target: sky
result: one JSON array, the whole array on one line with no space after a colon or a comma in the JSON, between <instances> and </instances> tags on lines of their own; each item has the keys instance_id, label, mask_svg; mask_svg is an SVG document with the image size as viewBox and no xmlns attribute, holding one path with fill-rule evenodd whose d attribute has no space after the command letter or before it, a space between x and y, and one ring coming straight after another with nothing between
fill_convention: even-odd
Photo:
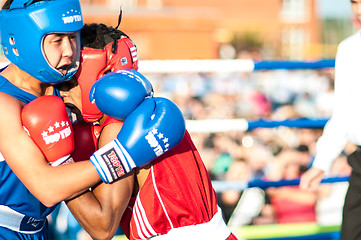
<instances>
[{"instance_id":1,"label":"sky","mask_svg":"<svg viewBox=\"0 0 361 240\"><path fill-rule=\"evenodd\" d=\"M350 0L318 0L317 4L318 10L320 14L323 18L327 17L338 18L346 18L350 17L352 13L351 10Z\"/></svg>"}]
</instances>

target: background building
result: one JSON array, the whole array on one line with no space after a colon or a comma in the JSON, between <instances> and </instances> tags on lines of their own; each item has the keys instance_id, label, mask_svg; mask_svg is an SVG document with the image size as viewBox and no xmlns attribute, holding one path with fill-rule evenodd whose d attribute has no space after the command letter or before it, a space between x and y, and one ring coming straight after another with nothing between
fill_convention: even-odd
<instances>
[{"instance_id":1,"label":"background building","mask_svg":"<svg viewBox=\"0 0 361 240\"><path fill-rule=\"evenodd\" d=\"M123 10L123 19L119 28L129 34L138 47L140 59L206 59L229 58L278 59L298 59L303 60L325 58L334 58L337 44L346 36L351 34L355 30L349 22L351 18L338 6L342 6L350 11L349 1L327 0L225 0L222 1L212 0L193 1L189 0L81 0L85 21L86 23L99 22L116 27L120 8L121 6ZM326 15L320 14L325 6L333 6L333 13ZM6 0L0 0L1 5Z\"/></svg>"},{"instance_id":2,"label":"background building","mask_svg":"<svg viewBox=\"0 0 361 240\"><path fill-rule=\"evenodd\" d=\"M81 0L86 22L101 22L116 26L120 5L123 9L123 19L120 28L129 34L138 46L141 59L207 59L244 57L278 59L300 59L333 58L339 37L326 44L322 44L329 35L324 33L322 25L325 20L330 30L340 29L340 19L332 20L332 18L322 19L317 8L319 0L225 0L221 1L213 0L194 1L189 0ZM352 29L342 33L340 38L349 33Z\"/></svg>"}]
</instances>

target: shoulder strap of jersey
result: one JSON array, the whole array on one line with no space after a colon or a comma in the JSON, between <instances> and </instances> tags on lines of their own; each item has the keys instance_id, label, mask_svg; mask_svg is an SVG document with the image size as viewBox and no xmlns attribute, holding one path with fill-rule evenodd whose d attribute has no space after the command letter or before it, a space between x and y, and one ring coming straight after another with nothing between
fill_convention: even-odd
<instances>
[{"instance_id":1,"label":"shoulder strap of jersey","mask_svg":"<svg viewBox=\"0 0 361 240\"><path fill-rule=\"evenodd\" d=\"M4 92L25 103L28 103L37 98L36 96L25 91L17 87L11 83L5 78L2 76L0 76L0 92Z\"/></svg>"}]
</instances>

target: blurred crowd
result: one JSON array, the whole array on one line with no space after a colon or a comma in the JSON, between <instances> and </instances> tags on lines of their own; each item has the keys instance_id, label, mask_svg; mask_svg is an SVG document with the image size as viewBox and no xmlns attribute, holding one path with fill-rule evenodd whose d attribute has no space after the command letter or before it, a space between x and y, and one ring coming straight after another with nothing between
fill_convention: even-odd
<instances>
[{"instance_id":1,"label":"blurred crowd","mask_svg":"<svg viewBox=\"0 0 361 240\"><path fill-rule=\"evenodd\" d=\"M283 70L261 71L249 73L220 73L144 74L153 84L156 96L162 96L172 99L181 109L186 119L194 120L217 119L233 119L244 118L248 120L266 119L277 120L300 118L324 119L331 116L333 104L334 69L324 69L320 70ZM213 180L238 181L268 180L275 181L299 178L301 174L311 166L315 152L316 141L322 135L322 129L306 129L283 127L275 128L257 128L251 131L230 131L218 133L203 133L191 132L192 137ZM246 225L311 222L316 222L322 225L339 225L341 221L341 212L348 181L332 184L322 184L318 192L308 192L300 190L297 186L288 186L268 189L250 188L242 191L232 190L218 193L218 200L225 220L232 229ZM53 227L58 239L72 239L63 236L82 233L81 228L62 204L60 210L53 215ZM351 170L345 156L354 150L355 146L349 145L335 161L331 172L331 176L348 176Z\"/></svg>"},{"instance_id":2,"label":"blurred crowd","mask_svg":"<svg viewBox=\"0 0 361 240\"><path fill-rule=\"evenodd\" d=\"M244 118L248 120L264 119L277 120L300 118L323 119L330 117L332 112L333 104L334 69L322 69L320 70L283 70L261 71L249 73L175 74L155 74L147 75L154 85L156 94L164 95L177 103L187 119L197 120L214 119L231 119ZM315 152L316 141L322 135L322 129L306 129L283 127L275 128L258 128L248 132L232 131L217 133L204 133L190 132L213 180L238 181L268 180L273 181L299 178L301 174L311 166ZM284 223L316 222L322 225L338 225L341 221L341 212L344 198L348 185L347 181L334 184L322 184L318 192L308 192L300 190L297 186L290 186L274 188L263 190L257 188L241 191L235 190L218 193L219 204L222 209L225 220L232 227L238 227L244 225ZM354 151L355 147L351 145L346 147L344 151L334 162L334 166L330 176L348 176L351 170L346 160L346 155Z\"/></svg>"}]
</instances>

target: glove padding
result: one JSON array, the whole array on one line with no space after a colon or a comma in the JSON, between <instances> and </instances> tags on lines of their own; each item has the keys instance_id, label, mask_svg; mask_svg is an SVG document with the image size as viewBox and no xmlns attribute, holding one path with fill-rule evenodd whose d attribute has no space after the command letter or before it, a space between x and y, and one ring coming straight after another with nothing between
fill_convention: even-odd
<instances>
[{"instance_id":1,"label":"glove padding","mask_svg":"<svg viewBox=\"0 0 361 240\"><path fill-rule=\"evenodd\" d=\"M146 99L131 113L127 117L116 139L101 148L92 155L90 159L93 164L96 168L103 182L110 183L118 179L131 171L134 167L141 167L149 163L178 144L183 138L185 131L185 122L182 114L179 108L171 101L165 98L156 97Z\"/></svg>"},{"instance_id":2,"label":"glove padding","mask_svg":"<svg viewBox=\"0 0 361 240\"><path fill-rule=\"evenodd\" d=\"M90 91L89 98L92 103L95 103L98 108L101 112L118 120L123 120L146 98L153 97L153 88L150 82L141 74L139 72L132 69L124 69L109 73L99 79L93 86Z\"/></svg>"},{"instance_id":3,"label":"glove padding","mask_svg":"<svg viewBox=\"0 0 361 240\"><path fill-rule=\"evenodd\" d=\"M72 126L66 111L65 105L59 97L50 95L52 96L43 96L36 99L25 105L21 112L21 118L24 129L26 130L28 134L40 149L43 153L47 161L53 166L57 166L61 164L72 163L73 161L70 154L73 150L74 142Z\"/></svg>"}]
</instances>

